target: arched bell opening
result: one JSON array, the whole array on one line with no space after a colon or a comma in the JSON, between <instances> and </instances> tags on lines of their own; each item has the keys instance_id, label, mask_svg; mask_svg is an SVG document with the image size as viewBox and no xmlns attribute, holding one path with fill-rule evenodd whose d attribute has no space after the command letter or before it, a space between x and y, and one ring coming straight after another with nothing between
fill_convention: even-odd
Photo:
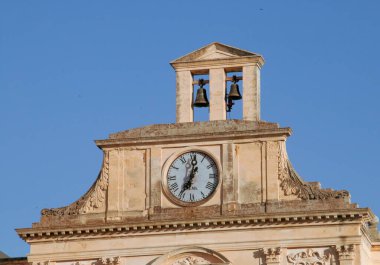
<instances>
[{"instance_id":1,"label":"arched bell opening","mask_svg":"<svg viewBox=\"0 0 380 265\"><path fill-rule=\"evenodd\" d=\"M172 251L154 260L147 265L232 265L232 263L225 257L221 254L217 252L210 249L199 247L187 247Z\"/></svg>"},{"instance_id":2,"label":"arched bell opening","mask_svg":"<svg viewBox=\"0 0 380 265\"><path fill-rule=\"evenodd\" d=\"M227 115L226 119L242 119L243 117L242 101L243 89L243 83L242 68L233 68L231 69L225 69L226 73L225 98L226 109Z\"/></svg>"},{"instance_id":3,"label":"arched bell opening","mask_svg":"<svg viewBox=\"0 0 380 265\"><path fill-rule=\"evenodd\" d=\"M210 92L209 79L209 73L201 71L199 72L192 73L193 79L193 116L193 121L197 122L198 121L209 121L209 113L210 113L209 109L210 105L209 98Z\"/></svg>"}]
</instances>

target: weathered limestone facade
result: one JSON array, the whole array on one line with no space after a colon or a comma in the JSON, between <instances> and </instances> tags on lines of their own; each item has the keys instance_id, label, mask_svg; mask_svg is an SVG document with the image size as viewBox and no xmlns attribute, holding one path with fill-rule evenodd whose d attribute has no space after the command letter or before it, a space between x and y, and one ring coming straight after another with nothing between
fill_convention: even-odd
<instances>
[{"instance_id":1,"label":"weathered limestone facade","mask_svg":"<svg viewBox=\"0 0 380 265\"><path fill-rule=\"evenodd\" d=\"M17 229L18 234L30 244L29 262L35 265L179 265L206 264L264 265L380 265L380 247L377 229L377 219L369 208L360 208L350 201L349 192L342 190L323 189L318 182L306 182L294 171L286 151L286 140L291 134L291 129L260 120L260 69L264 62L260 55L217 43L213 43L171 63L177 74L177 123L153 125L112 134L105 140L95 141L104 154L103 165L98 177L88 192L75 202L65 207L42 210L41 220L30 228ZM171 161L186 150L206 152L214 158L220 173L220 181L213 196L202 205L191 207L178 206L162 192L166 174ZM230 71L242 73L243 91L243 120L226 120L225 96L226 74ZM193 75L199 73L208 74L210 81L210 122L193 122Z\"/></svg>"}]
</instances>

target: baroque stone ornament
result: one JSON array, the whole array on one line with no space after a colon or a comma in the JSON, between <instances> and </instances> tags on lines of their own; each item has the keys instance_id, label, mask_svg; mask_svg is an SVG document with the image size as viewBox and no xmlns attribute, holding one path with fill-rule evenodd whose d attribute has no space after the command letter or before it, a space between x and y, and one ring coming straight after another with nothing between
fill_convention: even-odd
<instances>
[{"instance_id":1,"label":"baroque stone ornament","mask_svg":"<svg viewBox=\"0 0 380 265\"><path fill-rule=\"evenodd\" d=\"M287 256L288 262L292 264L293 265L327 265L330 260L330 254L326 255L320 255L319 252L315 251L312 249L307 249L304 251L302 251L296 254L290 254Z\"/></svg>"},{"instance_id":2,"label":"baroque stone ornament","mask_svg":"<svg viewBox=\"0 0 380 265\"><path fill-rule=\"evenodd\" d=\"M264 255L265 259L265 263L268 264L279 264L280 260L280 258L282 251L280 247L276 247L278 248L264 248L262 251L262 252Z\"/></svg>"},{"instance_id":3,"label":"baroque stone ornament","mask_svg":"<svg viewBox=\"0 0 380 265\"><path fill-rule=\"evenodd\" d=\"M346 260L353 260L354 258L354 256L355 246L351 244L352 245L344 245L336 246L336 250L339 256L339 260L341 261Z\"/></svg>"},{"instance_id":4,"label":"baroque stone ornament","mask_svg":"<svg viewBox=\"0 0 380 265\"><path fill-rule=\"evenodd\" d=\"M102 265L120 265L120 257L101 257L103 258L99 258L101 259L99 260Z\"/></svg>"},{"instance_id":5,"label":"baroque stone ornament","mask_svg":"<svg viewBox=\"0 0 380 265\"><path fill-rule=\"evenodd\" d=\"M102 169L97 179L88 192L75 202L65 207L56 208L48 209L44 209L40 212L42 216L59 216L74 215L83 214L89 212L94 209L99 208L103 206L106 198L106 192L108 188L109 178L109 152L105 152L104 157Z\"/></svg>"},{"instance_id":6,"label":"baroque stone ornament","mask_svg":"<svg viewBox=\"0 0 380 265\"><path fill-rule=\"evenodd\" d=\"M36 261L38 262L33 262L30 264L35 265L51 265L55 263L56 262L53 263L49 261Z\"/></svg>"},{"instance_id":7,"label":"baroque stone ornament","mask_svg":"<svg viewBox=\"0 0 380 265\"><path fill-rule=\"evenodd\" d=\"M303 200L324 200L334 198L336 199L348 197L350 196L348 191L342 190L337 191L329 189L322 189L316 186L306 182L302 180L302 179L296 172L288 158L285 146L285 142L281 142L279 150L279 157L278 170L279 174L280 186L286 195L295 195Z\"/></svg>"},{"instance_id":8,"label":"baroque stone ornament","mask_svg":"<svg viewBox=\"0 0 380 265\"><path fill-rule=\"evenodd\" d=\"M177 260L173 263L170 265L207 265L205 264L209 265L210 263L210 262L200 257L192 256L188 256Z\"/></svg>"}]
</instances>

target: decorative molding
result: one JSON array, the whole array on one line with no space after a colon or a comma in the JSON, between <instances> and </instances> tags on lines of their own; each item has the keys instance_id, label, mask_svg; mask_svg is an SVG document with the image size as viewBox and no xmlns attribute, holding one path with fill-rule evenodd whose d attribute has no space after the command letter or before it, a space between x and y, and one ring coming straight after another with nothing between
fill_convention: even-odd
<instances>
[{"instance_id":1,"label":"decorative molding","mask_svg":"<svg viewBox=\"0 0 380 265\"><path fill-rule=\"evenodd\" d=\"M111 134L108 139L95 141L99 147L111 147L128 146L130 142L134 146L139 143L143 143L148 146L151 143L178 143L178 141L190 141L199 142L238 139L248 139L251 141L253 137L280 137L284 138L291 135L291 128L279 128L278 124L261 121L235 120L215 120L213 121L185 123L161 124L151 125L147 126ZM230 135L233 131L233 136Z\"/></svg>"},{"instance_id":2,"label":"decorative molding","mask_svg":"<svg viewBox=\"0 0 380 265\"><path fill-rule=\"evenodd\" d=\"M195 230L203 229L207 230L212 229L220 229L224 227L252 227L265 225L268 226L293 225L296 223L308 223L314 221L327 223L332 222L361 222L372 218L367 209L353 209L348 213L345 211L335 211L327 214L319 213L313 213L301 214L290 216L287 214L281 214L271 215L271 214L237 218L238 217L228 217L221 219L218 218L200 221L166 222L164 221L144 222L116 225L101 225L83 228L79 226L75 227L64 227L56 229L51 229L48 227L40 229L27 228L23 229L17 229L17 232L21 238L29 242L37 240L44 241L54 240L58 238L68 238L89 237L103 235L109 235L113 233L120 235L132 234L136 233L143 234L160 231L164 231L168 232L172 231Z\"/></svg>"},{"instance_id":3,"label":"decorative molding","mask_svg":"<svg viewBox=\"0 0 380 265\"><path fill-rule=\"evenodd\" d=\"M199 265L203 264L206 265L210 264L210 262L200 257L194 256L187 256L185 257L180 259L175 261L175 262L170 265Z\"/></svg>"},{"instance_id":4,"label":"decorative molding","mask_svg":"<svg viewBox=\"0 0 380 265\"><path fill-rule=\"evenodd\" d=\"M118 256L116 257L103 257L99 259L100 263L103 265L119 265L121 264L120 257Z\"/></svg>"},{"instance_id":5,"label":"decorative molding","mask_svg":"<svg viewBox=\"0 0 380 265\"><path fill-rule=\"evenodd\" d=\"M95 209L103 206L106 198L106 192L108 188L109 178L109 151L104 152L104 157L102 169L97 179L88 192L75 202L65 207L48 209L44 209L40 212L42 216L68 216L73 215L84 214L90 212Z\"/></svg>"},{"instance_id":6,"label":"decorative molding","mask_svg":"<svg viewBox=\"0 0 380 265\"><path fill-rule=\"evenodd\" d=\"M339 245L335 248L339 256L339 260L341 261L346 260L353 260L355 256L355 246L351 244L349 245Z\"/></svg>"},{"instance_id":7,"label":"decorative molding","mask_svg":"<svg viewBox=\"0 0 380 265\"><path fill-rule=\"evenodd\" d=\"M264 248L262 251L265 258L265 263L268 264L279 264L282 251L283 250L279 247L275 248Z\"/></svg>"},{"instance_id":8,"label":"decorative molding","mask_svg":"<svg viewBox=\"0 0 380 265\"><path fill-rule=\"evenodd\" d=\"M322 189L319 187L303 181L301 177L297 174L290 161L287 155L285 146L285 142L281 142L279 150L279 155L278 170L279 174L280 186L284 192L285 195L295 195L303 200L315 200L338 199L347 197L351 197L348 191L342 190L337 191L329 189Z\"/></svg>"},{"instance_id":9,"label":"decorative molding","mask_svg":"<svg viewBox=\"0 0 380 265\"><path fill-rule=\"evenodd\" d=\"M304 251L302 251L296 254L291 254L287 255L287 261L293 265L328 265L328 261L329 262L331 257L330 254L324 255L322 256L319 252L315 251L312 249L307 249Z\"/></svg>"}]
</instances>

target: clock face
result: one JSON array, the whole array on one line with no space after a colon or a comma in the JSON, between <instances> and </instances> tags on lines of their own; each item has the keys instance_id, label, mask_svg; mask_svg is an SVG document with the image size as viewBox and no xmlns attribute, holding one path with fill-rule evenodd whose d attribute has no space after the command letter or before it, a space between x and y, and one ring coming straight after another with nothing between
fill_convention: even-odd
<instances>
[{"instance_id":1,"label":"clock face","mask_svg":"<svg viewBox=\"0 0 380 265\"><path fill-rule=\"evenodd\" d=\"M219 175L218 168L214 160L208 155L202 152L195 151L191 152L188 152L181 155L174 160L169 167L166 177L166 182L167 190L171 198L174 197L174 200L184 205L190 205L199 204L203 202L211 196L217 188L219 181Z\"/></svg>"}]
</instances>

